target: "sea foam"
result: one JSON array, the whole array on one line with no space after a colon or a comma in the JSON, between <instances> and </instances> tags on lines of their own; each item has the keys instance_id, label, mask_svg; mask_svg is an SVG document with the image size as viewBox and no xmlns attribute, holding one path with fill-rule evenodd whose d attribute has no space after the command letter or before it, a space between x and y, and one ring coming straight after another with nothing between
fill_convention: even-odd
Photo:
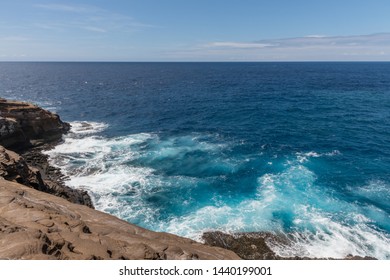
<instances>
[{"instance_id":1,"label":"sea foam","mask_svg":"<svg viewBox=\"0 0 390 280\"><path fill-rule=\"evenodd\" d=\"M231 233L265 231L284 236L289 244L270 242L269 246L278 254L285 257L297 256L342 258L349 254L365 256L372 256L382 259L390 258L390 237L386 232L375 226L372 220L382 221L383 227L389 227L388 214L379 208L343 200L336 190L318 183L317 176L306 164L321 157L332 157L340 155L339 151L320 153L313 151L296 153L289 157L272 156L272 160L278 168L273 171L264 173L257 177L256 186L252 192L235 195L220 188L231 174L236 174L248 163L248 159L229 157L229 144L217 142L211 135L194 134L172 137L161 137L157 134L143 133L111 138L104 137L98 134L108 127L105 123L74 122L70 133L64 138L64 142L47 152L53 164L59 167L70 178L67 184L73 187L88 190L97 209L113 214L128 221L153 230L169 232L201 241L202 232L218 230ZM382 182L371 182L367 185L357 188L355 194L376 201L388 198L388 186L380 187Z\"/></svg>"}]
</instances>

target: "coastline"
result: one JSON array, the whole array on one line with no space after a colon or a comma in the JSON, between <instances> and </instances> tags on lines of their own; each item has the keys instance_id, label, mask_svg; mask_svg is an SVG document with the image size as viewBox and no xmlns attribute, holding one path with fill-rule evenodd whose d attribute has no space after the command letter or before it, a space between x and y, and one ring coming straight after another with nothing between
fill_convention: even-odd
<instances>
[{"instance_id":1,"label":"coastline","mask_svg":"<svg viewBox=\"0 0 390 280\"><path fill-rule=\"evenodd\" d=\"M13 183L6 184L0 181L1 190L6 198L1 201L0 209L8 209L13 202L22 207L20 210L25 218L24 208L33 209L33 216L21 221L13 214L0 217L1 233L6 240L20 234L20 228L24 229L24 239L26 231L38 228L38 233L27 233L28 241L17 239L20 244L15 246L27 247L26 242L38 243L33 255L22 249L16 255L5 248L5 253L0 252L0 258L86 259L232 259L291 260L314 259L298 256L287 258L279 256L269 248L268 243L274 241L279 242L288 246L288 241L271 233L246 233L228 234L220 232L207 232L203 234L204 244L170 234L153 232L128 223L110 215L94 210L91 198L86 191L76 190L65 185L64 176L59 169L48 164L48 156L41 151L52 148L61 141L63 135L69 131L70 125L60 120L59 116L28 103L8 101L0 98L1 120L1 131L0 144L6 147L0 149L2 167L0 176ZM25 188L14 183L19 183L25 186L66 199L67 203ZM373 259L373 258L347 255L344 259ZM44 199L50 207L46 209L35 198ZM84 245L79 239L87 239L92 244ZM96 242L107 244L96 250ZM34 215L43 216L38 222L33 219ZM129 240L127 235L129 231L136 235ZM54 211L60 213L58 219L50 213ZM122 250L129 248L142 248L135 253L130 249ZM117 232L116 226L126 229L122 232ZM24 200L25 196L34 198L31 205L31 199ZM20 189L13 194L10 188ZM21 155L7 149L16 149ZM110 242L101 237L109 236ZM64 206L68 211L63 211ZM54 238L51 233L56 233ZM19 224L13 222L19 220ZM158 244L153 243L157 240Z\"/></svg>"},{"instance_id":2,"label":"coastline","mask_svg":"<svg viewBox=\"0 0 390 280\"><path fill-rule=\"evenodd\" d=\"M0 259L55 259L59 260L72 259L182 259L209 259L213 260L224 259L240 259L236 254L228 250L199 243L192 240L167 233L153 232L128 223L113 216L93 209L91 199L85 191L74 190L64 185L62 173L48 164L46 155L40 153L43 149L51 147L61 141L62 135L68 131L70 126L60 120L59 116L28 103L0 99L0 108L1 112L0 125L0 236L1 243ZM7 148L16 149L22 156Z\"/></svg>"}]
</instances>

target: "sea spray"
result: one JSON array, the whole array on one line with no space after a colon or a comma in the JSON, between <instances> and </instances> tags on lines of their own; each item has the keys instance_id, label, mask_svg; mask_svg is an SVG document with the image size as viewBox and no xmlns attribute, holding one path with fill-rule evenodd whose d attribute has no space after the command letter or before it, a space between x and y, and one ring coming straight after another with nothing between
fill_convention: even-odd
<instances>
[{"instance_id":1,"label":"sea spray","mask_svg":"<svg viewBox=\"0 0 390 280\"><path fill-rule=\"evenodd\" d=\"M384 211L365 205L342 200L342 193L338 194L336 190L317 183L317 176L308 166L313 165L313 161L341 155L337 150L324 153L311 152L299 152L287 157L271 156L275 172L268 172L258 177L252 193L220 189L229 177L235 176L248 164L248 160L226 156L232 148L226 143L217 143L210 135L204 136L198 134L162 139L156 134L146 133L110 138L99 135L108 126L101 123L76 122L62 144L47 152L53 164L62 168L63 172L70 177L68 184L73 187L87 190L91 193L96 207L128 221L158 231L164 231L199 240L203 232L218 230L226 232L256 232L265 231L283 235L290 241L289 245L271 242L269 246L280 256L330 257L341 258L348 254L373 256L383 259L390 258L389 234L374 225L373 219L388 228L389 224ZM368 190L378 181L359 188L356 195L375 198L381 189L386 198L387 187L378 188L375 193ZM263 157L264 153L259 153L257 157Z\"/></svg>"}]
</instances>

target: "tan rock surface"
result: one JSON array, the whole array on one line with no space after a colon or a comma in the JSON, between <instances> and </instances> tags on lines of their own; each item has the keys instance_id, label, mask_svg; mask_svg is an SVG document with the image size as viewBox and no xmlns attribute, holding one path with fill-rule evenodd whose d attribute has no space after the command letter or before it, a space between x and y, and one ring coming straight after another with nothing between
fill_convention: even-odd
<instances>
[{"instance_id":1,"label":"tan rock surface","mask_svg":"<svg viewBox=\"0 0 390 280\"><path fill-rule=\"evenodd\" d=\"M0 178L0 259L236 259L240 258L234 253L221 248L204 245L185 238L166 233L156 233L128 223L110 215L95 210L82 205L73 204L61 198L32 189L17 183L11 182Z\"/></svg>"}]
</instances>

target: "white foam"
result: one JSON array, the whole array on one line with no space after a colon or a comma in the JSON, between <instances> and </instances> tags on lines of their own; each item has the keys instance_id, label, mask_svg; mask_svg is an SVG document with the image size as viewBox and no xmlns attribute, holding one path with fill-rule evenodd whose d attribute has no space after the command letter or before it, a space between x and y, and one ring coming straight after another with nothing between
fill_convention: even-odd
<instances>
[{"instance_id":1,"label":"white foam","mask_svg":"<svg viewBox=\"0 0 390 280\"><path fill-rule=\"evenodd\" d=\"M334 150L332 151L324 154L327 156L331 156L329 157L336 156L343 154L338 150Z\"/></svg>"},{"instance_id":2,"label":"white foam","mask_svg":"<svg viewBox=\"0 0 390 280\"><path fill-rule=\"evenodd\" d=\"M64 142L54 148L54 149L44 152L50 156L50 163L60 168L64 174L70 176L70 180L66 184L76 188L82 188L90 190L98 206L96 207L104 210L109 205L114 205L116 202L110 193L115 192L124 192L124 185L136 182L141 182L151 171L146 168L135 168L124 164L138 155L137 151L133 150L131 146L141 143L152 136L149 134L140 134L110 139L93 135L104 130L108 126L104 123L86 122L73 122L71 133L64 137Z\"/></svg>"},{"instance_id":3,"label":"white foam","mask_svg":"<svg viewBox=\"0 0 390 280\"><path fill-rule=\"evenodd\" d=\"M219 206L205 206L194 212L184 216L171 219L168 223L162 223L159 229L194 239L200 240L202 232L210 230L218 230L226 232L237 232L268 231L280 234L284 233L289 242L288 246L283 243L270 243L269 246L279 255L285 257L301 256L323 258L344 258L349 254L363 256L371 256L381 259L390 259L390 236L372 225L372 221L363 213L367 210L343 201L338 200L322 189L315 185L316 177L310 170L299 164L298 158L296 163L292 163L288 168L281 173L275 174L265 174L258 179L259 184L258 191L255 197L244 199L239 203L235 204L223 203ZM286 231L286 226L283 222L283 218L274 214L291 215L290 235ZM350 212L345 212L346 208Z\"/></svg>"},{"instance_id":4,"label":"white foam","mask_svg":"<svg viewBox=\"0 0 390 280\"><path fill-rule=\"evenodd\" d=\"M341 155L341 152L337 150L333 150L333 151L325 153L318 153L314 151L304 152L300 152L296 153L296 156L299 163L303 163L308 162L310 158L317 158L325 156L327 157L331 157Z\"/></svg>"},{"instance_id":5,"label":"white foam","mask_svg":"<svg viewBox=\"0 0 390 280\"><path fill-rule=\"evenodd\" d=\"M70 123L71 127L71 133L84 135L89 134L95 134L103 131L109 126L105 123L97 122L76 121L75 121Z\"/></svg>"},{"instance_id":6,"label":"white foam","mask_svg":"<svg viewBox=\"0 0 390 280\"><path fill-rule=\"evenodd\" d=\"M381 259L390 259L390 250L389 235L379 231L369 226L367 217L360 214L351 214L349 218L355 220L356 225L345 224L338 222L315 209L311 208L301 214L310 221L315 228L314 232L308 230L301 232L294 232L286 236L291 243L287 245L269 242L269 246L279 255L285 257L301 256L323 258L331 257L332 258L344 258L349 254L361 256L372 256Z\"/></svg>"},{"instance_id":7,"label":"white foam","mask_svg":"<svg viewBox=\"0 0 390 280\"><path fill-rule=\"evenodd\" d=\"M292 234L287 236L291 243L288 247L281 244L269 244L275 252L282 256L334 257L341 258L349 254L364 256L368 255L383 259L390 259L390 236L371 226L369 213L375 213L385 220L388 215L376 209L361 208L358 204L352 207L345 202L336 199L322 187L316 185L316 175L303 164L311 158L336 155L340 152L320 154L315 152L297 153L295 158L285 162L284 169L279 173L266 173L258 178L258 188L251 198L247 196L233 202L212 193L207 205L202 204L193 211L186 212L180 216L172 216L161 219L159 215L160 208L147 202L150 195L159 195L161 190L171 189L171 193L175 193L175 189L195 187L199 179L183 176L172 177L170 181L151 167L130 164L146 157L150 161L165 162L174 159L183 164L187 153L199 151L217 155L212 161L228 167L233 173L238 163L216 157L226 146L209 142L198 135L160 139L158 135L143 133L113 138L106 138L95 135L107 128L107 124L99 123L73 122L71 133L64 137L64 142L48 152L53 163L62 169L65 174L71 176L68 185L90 191L96 208L141 225L146 225L152 230L164 231L199 240L203 232L209 230L219 230L227 232L258 231L285 232L286 227L290 227ZM379 196L388 195L388 186L384 184L378 190L378 182L373 182L358 189L358 193L370 198L376 189ZM193 204L192 197L187 197L181 201L185 205ZM284 218L291 221L291 225L284 224Z\"/></svg>"},{"instance_id":8,"label":"white foam","mask_svg":"<svg viewBox=\"0 0 390 280\"><path fill-rule=\"evenodd\" d=\"M354 188L352 189L350 186L350 190L355 193L372 200L377 201L389 202L390 200L390 187L386 182L379 180L371 180L365 185L360 187Z\"/></svg>"}]
</instances>

